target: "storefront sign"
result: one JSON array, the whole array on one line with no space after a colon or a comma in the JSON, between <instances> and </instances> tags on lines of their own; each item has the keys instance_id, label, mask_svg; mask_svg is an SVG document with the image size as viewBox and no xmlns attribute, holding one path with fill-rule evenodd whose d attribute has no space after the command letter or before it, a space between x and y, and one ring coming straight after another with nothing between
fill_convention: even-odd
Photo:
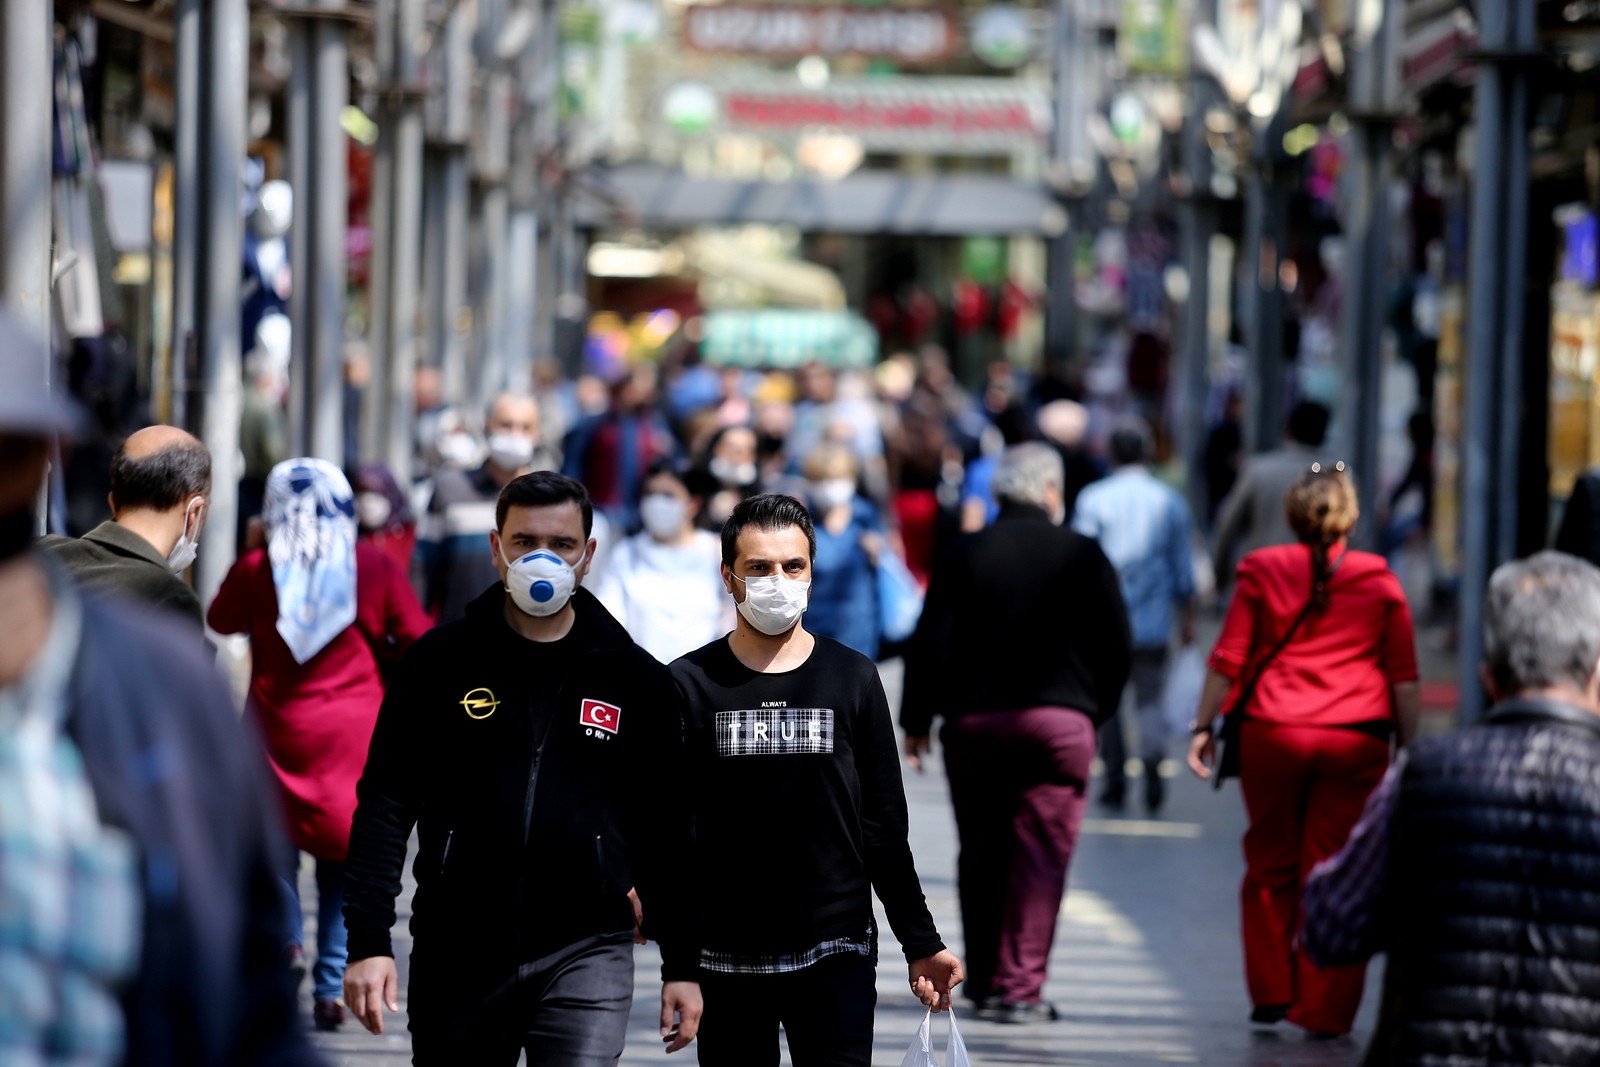
<instances>
[{"instance_id":1,"label":"storefront sign","mask_svg":"<svg viewBox=\"0 0 1600 1067\"><path fill-rule=\"evenodd\" d=\"M945 60L954 54L960 37L957 22L950 12L935 8L785 6L781 5L697 4L686 8L683 31L685 47L698 52L772 58L862 56L886 59L905 64L924 64Z\"/></svg>"},{"instance_id":2,"label":"storefront sign","mask_svg":"<svg viewBox=\"0 0 1600 1067\"><path fill-rule=\"evenodd\" d=\"M793 82L737 83L721 88L723 123L728 129L759 136L796 136L822 127L858 138L867 150L898 150L958 152L1005 152L1037 146L1048 132L1048 102L1042 93L993 79L898 79L889 80L833 81L826 89L810 91L796 88Z\"/></svg>"}]
</instances>

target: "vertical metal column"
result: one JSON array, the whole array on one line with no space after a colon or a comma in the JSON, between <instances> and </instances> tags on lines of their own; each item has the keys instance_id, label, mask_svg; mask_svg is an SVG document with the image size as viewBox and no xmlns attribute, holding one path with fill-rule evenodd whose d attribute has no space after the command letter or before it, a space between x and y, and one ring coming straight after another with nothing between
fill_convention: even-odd
<instances>
[{"instance_id":1,"label":"vertical metal column","mask_svg":"<svg viewBox=\"0 0 1600 1067\"><path fill-rule=\"evenodd\" d=\"M1081 92L1083 84L1082 55L1079 39L1081 33L1076 0L1055 0L1053 7L1052 57L1054 118L1051 135L1049 168L1052 182L1063 199L1075 188L1079 177L1073 173L1073 130L1085 105ZM1059 235L1048 238L1046 250L1046 309L1044 335L1044 360L1046 369L1065 369L1076 353L1077 330L1074 249L1078 219L1069 216L1069 223Z\"/></svg>"},{"instance_id":2,"label":"vertical metal column","mask_svg":"<svg viewBox=\"0 0 1600 1067\"><path fill-rule=\"evenodd\" d=\"M315 302L315 264L312 210L315 175L313 150L315 73L312 25L304 18L293 18L287 23L291 69L288 91L288 174L294 200L289 237L292 286L287 309L292 326L290 353L288 419L288 448L296 457L311 453L310 432L315 363L312 339Z\"/></svg>"},{"instance_id":3,"label":"vertical metal column","mask_svg":"<svg viewBox=\"0 0 1600 1067\"><path fill-rule=\"evenodd\" d=\"M476 17L475 0L457 0L444 30L442 95L429 134L428 184L425 209L427 216L427 313L430 357L441 369L445 399L452 404L467 400L465 341L472 324L462 319L471 314L466 305L469 189L467 152L471 131L472 35Z\"/></svg>"},{"instance_id":4,"label":"vertical metal column","mask_svg":"<svg viewBox=\"0 0 1600 1067\"><path fill-rule=\"evenodd\" d=\"M202 542L195 578L201 603L210 603L234 558L232 533L237 523L242 378L240 345L243 220L240 207L246 138L249 19L247 0L207 0L204 66L205 100L200 137L205 183L202 210L205 272L197 287L202 326L200 334L200 434L212 456L212 483L207 519L214 534Z\"/></svg>"},{"instance_id":5,"label":"vertical metal column","mask_svg":"<svg viewBox=\"0 0 1600 1067\"><path fill-rule=\"evenodd\" d=\"M1379 543L1379 462L1382 398L1382 336L1388 277L1387 165L1392 141L1388 69L1394 19L1394 5L1382 5L1379 25L1358 29L1352 61L1352 152L1347 172L1349 215L1345 228L1347 251L1342 331L1344 388L1338 420L1343 425L1344 453L1352 463L1361 512L1366 520L1355 531L1360 548L1373 548Z\"/></svg>"},{"instance_id":6,"label":"vertical metal column","mask_svg":"<svg viewBox=\"0 0 1600 1067\"><path fill-rule=\"evenodd\" d=\"M344 329L347 277L346 237L348 222L348 168L346 136L341 123L342 113L348 102L348 62L343 21L331 17L319 20L312 26L315 61L313 180L311 211L314 269L314 306L309 325L312 330L314 389L311 406L310 453L336 464L344 463ZM342 8L342 0L323 0L327 8Z\"/></svg>"},{"instance_id":7,"label":"vertical metal column","mask_svg":"<svg viewBox=\"0 0 1600 1067\"><path fill-rule=\"evenodd\" d=\"M394 355L391 320L393 303L391 263L394 255L395 126L399 108L396 93L396 44L398 13L397 0L375 0L372 31L373 55L378 81L375 113L378 135L373 157L369 211L371 235L367 297L369 318L370 376L362 406L360 443L362 456L386 461L387 406Z\"/></svg>"},{"instance_id":8,"label":"vertical metal column","mask_svg":"<svg viewBox=\"0 0 1600 1067\"><path fill-rule=\"evenodd\" d=\"M1186 473L1186 486L1191 512L1197 522L1204 522L1207 491L1204 474L1204 454L1210 357L1210 241L1216 230L1216 210L1211 187L1211 153L1205 137L1205 118L1212 96L1212 82L1191 56L1187 113L1182 132L1182 161L1189 192L1179 208L1180 257L1189 278L1180 327L1181 377L1179 455ZM1215 25L1217 0L1202 0L1195 13L1197 24Z\"/></svg>"},{"instance_id":9,"label":"vertical metal column","mask_svg":"<svg viewBox=\"0 0 1600 1067\"><path fill-rule=\"evenodd\" d=\"M197 340L197 289L203 266L200 260L200 207L202 196L200 137L204 91L202 79L202 46L203 0L179 0L176 16L174 100L175 104L173 295L167 386L170 397L169 417L173 425L188 425L188 402L194 375L192 362Z\"/></svg>"},{"instance_id":10,"label":"vertical metal column","mask_svg":"<svg viewBox=\"0 0 1600 1067\"><path fill-rule=\"evenodd\" d=\"M1245 315L1248 345L1247 440L1251 451L1264 451L1276 447L1283 435L1285 382L1284 305L1280 271L1287 227L1288 199L1281 146L1284 123L1281 109L1258 139L1258 152L1246 204L1246 254Z\"/></svg>"},{"instance_id":11,"label":"vertical metal column","mask_svg":"<svg viewBox=\"0 0 1600 1067\"><path fill-rule=\"evenodd\" d=\"M515 88L507 63L516 57L499 54L509 13L508 0L479 0L475 48L480 77L481 103L475 110L477 118L473 172L477 193L473 200L476 266L471 302L475 312L474 355L471 394L474 408L485 408L492 395L508 385L508 247L510 215L509 169L512 115Z\"/></svg>"},{"instance_id":12,"label":"vertical metal column","mask_svg":"<svg viewBox=\"0 0 1600 1067\"><path fill-rule=\"evenodd\" d=\"M1519 489L1523 446L1546 449L1546 441L1527 442L1521 431L1524 421L1524 337L1528 291L1528 226L1530 210L1530 154L1528 137L1532 116L1528 65L1514 57L1534 48L1537 38L1535 5L1519 3L1508 12L1509 52L1513 53L1503 70L1506 77L1504 104L1504 185L1500 218L1504 227L1501 288L1503 299L1499 346L1498 416L1501 430L1496 442L1494 563L1512 559L1519 551Z\"/></svg>"},{"instance_id":13,"label":"vertical metal column","mask_svg":"<svg viewBox=\"0 0 1600 1067\"><path fill-rule=\"evenodd\" d=\"M1506 178L1505 67L1499 62L1480 63L1475 90L1476 146L1470 224L1470 264L1465 394L1466 411L1462 439L1462 483L1463 567L1460 590L1459 678L1462 721L1471 722L1481 717L1485 705L1477 672L1483 649L1481 627L1487 579L1500 557L1493 509L1502 501L1495 488L1499 433L1513 433L1516 427L1501 425L1495 394L1501 383L1502 302L1505 286L1505 235L1500 214L1506 209ZM1482 0L1479 9L1479 45L1486 53L1501 52L1511 43L1509 6L1517 0Z\"/></svg>"}]
</instances>

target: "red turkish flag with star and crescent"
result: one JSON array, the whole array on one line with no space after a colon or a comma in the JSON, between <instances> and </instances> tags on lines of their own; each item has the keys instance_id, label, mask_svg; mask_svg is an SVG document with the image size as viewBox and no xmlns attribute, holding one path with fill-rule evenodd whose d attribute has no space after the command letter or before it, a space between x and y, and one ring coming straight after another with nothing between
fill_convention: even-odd
<instances>
[{"instance_id":1,"label":"red turkish flag with star and crescent","mask_svg":"<svg viewBox=\"0 0 1600 1067\"><path fill-rule=\"evenodd\" d=\"M614 735L619 732L621 707L598 700L586 699L582 701L580 721L583 725L602 730Z\"/></svg>"}]
</instances>

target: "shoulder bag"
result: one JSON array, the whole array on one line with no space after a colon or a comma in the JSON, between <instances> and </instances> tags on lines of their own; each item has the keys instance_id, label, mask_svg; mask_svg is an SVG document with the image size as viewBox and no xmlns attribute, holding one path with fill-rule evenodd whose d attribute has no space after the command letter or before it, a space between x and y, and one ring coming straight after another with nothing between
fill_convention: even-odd
<instances>
[{"instance_id":1,"label":"shoulder bag","mask_svg":"<svg viewBox=\"0 0 1600 1067\"><path fill-rule=\"evenodd\" d=\"M1223 782L1239 775L1239 738L1246 710L1253 698L1257 686L1267 669L1290 642L1312 611L1318 597L1314 588L1304 606L1280 639L1245 683L1240 686L1237 697L1221 718L1221 723L1216 733L1217 757L1211 780L1214 789L1220 789ZM1324 588L1329 584L1348 554L1348 549L1332 565L1322 584Z\"/></svg>"}]
</instances>

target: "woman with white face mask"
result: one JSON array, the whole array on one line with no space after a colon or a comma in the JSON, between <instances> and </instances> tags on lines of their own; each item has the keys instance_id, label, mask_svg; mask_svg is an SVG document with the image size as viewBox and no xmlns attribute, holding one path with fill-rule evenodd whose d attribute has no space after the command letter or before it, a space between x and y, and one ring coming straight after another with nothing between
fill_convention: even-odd
<instances>
[{"instance_id":1,"label":"woman with white face mask","mask_svg":"<svg viewBox=\"0 0 1600 1067\"><path fill-rule=\"evenodd\" d=\"M855 456L846 446L831 443L820 446L807 457L804 467L817 542L812 595L807 617L810 631L832 638L869 657L878 656L881 633L876 594L875 569L879 553L886 550L884 527L874 503L857 493L859 469Z\"/></svg>"},{"instance_id":2,"label":"woman with white face mask","mask_svg":"<svg viewBox=\"0 0 1600 1067\"><path fill-rule=\"evenodd\" d=\"M671 461L662 460L648 468L638 509L644 529L615 546L595 595L627 629L636 642L664 663L727 633L734 625L732 602L725 596L720 577L720 548L717 536L694 525L700 505Z\"/></svg>"}]
</instances>

